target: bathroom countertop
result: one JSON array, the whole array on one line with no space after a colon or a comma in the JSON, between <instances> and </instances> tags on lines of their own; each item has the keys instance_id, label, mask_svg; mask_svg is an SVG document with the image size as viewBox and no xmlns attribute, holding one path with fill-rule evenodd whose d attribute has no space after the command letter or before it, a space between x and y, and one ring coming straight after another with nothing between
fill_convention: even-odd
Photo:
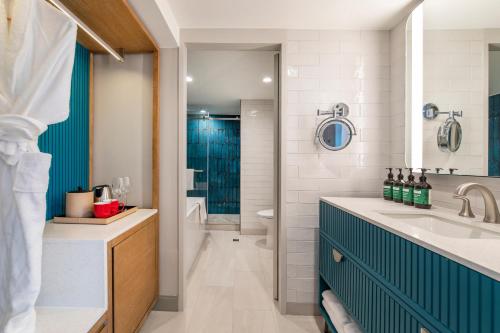
<instances>
[{"instance_id":1,"label":"bathroom countertop","mask_svg":"<svg viewBox=\"0 0 500 333\"><path fill-rule=\"evenodd\" d=\"M458 211L433 206L431 210L419 209L379 198L322 197L321 200L352 214L412 242L455 261L494 279L500 282L500 238L494 239L471 239L446 237L424 229L416 227L397 219L382 215L381 213L431 213L440 217L477 227L479 222L481 228L495 232L500 234L500 225L482 223L482 217L477 217L473 219L458 216Z\"/></svg>"},{"instance_id":2,"label":"bathroom countertop","mask_svg":"<svg viewBox=\"0 0 500 333\"><path fill-rule=\"evenodd\" d=\"M37 316L35 333L65 333L69 332L74 333L88 333L90 330L105 313L105 309L99 308L77 308L55 307L37 307L36 310Z\"/></svg>"},{"instance_id":3,"label":"bathroom countertop","mask_svg":"<svg viewBox=\"0 0 500 333\"><path fill-rule=\"evenodd\" d=\"M45 228L44 233L44 241L69 241L73 240L80 241L90 241L101 240L107 242L117 237L157 213L157 209L139 209L138 211L121 219L107 225L70 224L48 223Z\"/></svg>"}]
</instances>

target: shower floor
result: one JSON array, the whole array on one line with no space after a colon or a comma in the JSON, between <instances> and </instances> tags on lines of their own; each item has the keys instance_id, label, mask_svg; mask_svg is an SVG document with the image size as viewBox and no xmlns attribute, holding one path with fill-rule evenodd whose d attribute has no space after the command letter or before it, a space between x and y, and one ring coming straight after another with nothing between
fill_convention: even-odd
<instances>
[{"instance_id":1,"label":"shower floor","mask_svg":"<svg viewBox=\"0 0 500 333\"><path fill-rule=\"evenodd\" d=\"M208 224L230 225L239 225L240 223L240 214L208 214Z\"/></svg>"}]
</instances>

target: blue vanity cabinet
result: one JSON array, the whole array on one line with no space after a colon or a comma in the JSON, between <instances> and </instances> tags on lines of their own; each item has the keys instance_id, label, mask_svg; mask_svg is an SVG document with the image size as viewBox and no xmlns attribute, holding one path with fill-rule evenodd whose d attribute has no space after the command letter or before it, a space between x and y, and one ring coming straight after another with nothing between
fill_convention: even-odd
<instances>
[{"instance_id":1,"label":"blue vanity cabinet","mask_svg":"<svg viewBox=\"0 0 500 333\"><path fill-rule=\"evenodd\" d=\"M343 303L347 310L365 332L395 332L422 333L424 328L429 332L487 333L500 333L500 283L488 277L361 219L334 206L322 201L320 205L320 243L319 247L320 291L331 289ZM338 254L342 254L342 259L338 262ZM333 257L334 250L337 256L337 261Z\"/></svg>"}]
</instances>

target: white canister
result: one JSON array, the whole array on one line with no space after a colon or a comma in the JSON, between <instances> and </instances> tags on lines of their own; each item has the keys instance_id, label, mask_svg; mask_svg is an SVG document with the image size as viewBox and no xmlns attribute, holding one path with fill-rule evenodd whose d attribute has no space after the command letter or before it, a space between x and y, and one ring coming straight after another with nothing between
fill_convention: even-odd
<instances>
[{"instance_id":1,"label":"white canister","mask_svg":"<svg viewBox=\"0 0 500 333\"><path fill-rule=\"evenodd\" d=\"M66 208L65 213L66 217L74 217L78 218L87 217L92 217L93 215L94 191L84 191L80 188L76 191L66 193Z\"/></svg>"}]
</instances>

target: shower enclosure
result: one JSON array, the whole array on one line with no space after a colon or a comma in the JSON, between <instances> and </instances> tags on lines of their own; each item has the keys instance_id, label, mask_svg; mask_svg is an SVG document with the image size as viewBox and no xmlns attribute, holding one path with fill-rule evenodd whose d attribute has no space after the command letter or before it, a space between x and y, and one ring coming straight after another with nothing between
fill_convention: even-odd
<instances>
[{"instance_id":1,"label":"shower enclosure","mask_svg":"<svg viewBox=\"0 0 500 333\"><path fill-rule=\"evenodd\" d=\"M187 169L194 169L194 189L187 191L188 197L206 197L208 216L208 224L227 225L239 226L240 222L240 122L238 116L214 116L195 114L197 115L188 115L187 126Z\"/></svg>"}]
</instances>

